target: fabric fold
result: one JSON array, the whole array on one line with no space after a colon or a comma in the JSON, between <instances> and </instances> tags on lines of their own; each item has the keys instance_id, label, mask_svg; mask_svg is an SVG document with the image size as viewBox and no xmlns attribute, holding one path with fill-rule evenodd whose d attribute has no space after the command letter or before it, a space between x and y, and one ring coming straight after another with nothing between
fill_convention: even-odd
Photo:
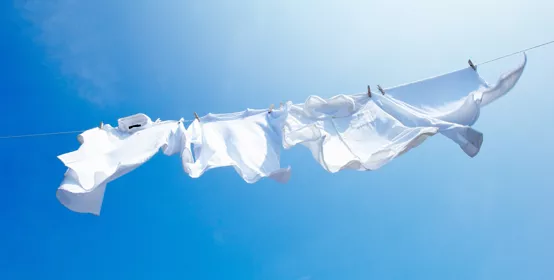
<instances>
[{"instance_id":1,"label":"fabric fold","mask_svg":"<svg viewBox=\"0 0 554 280\"><path fill-rule=\"evenodd\" d=\"M145 123L141 126L116 128L106 125L101 128L89 129L78 136L81 145L78 150L58 156L68 169L60 186L57 191L57 198L65 206L74 211L99 215L106 186L110 182L132 171L147 161L160 151L167 155L172 155L183 150L185 145L186 131L181 121L160 121L153 123Z\"/></svg>"},{"instance_id":2,"label":"fabric fold","mask_svg":"<svg viewBox=\"0 0 554 280\"><path fill-rule=\"evenodd\" d=\"M329 98L311 95L301 104L286 103L284 107L270 111L247 109L243 111L229 114L209 114L192 122L188 128L184 128L183 121L153 121L143 113L118 119L118 128L107 125L85 131L76 137L81 144L77 150L57 156L67 169L55 195L59 202L72 211L100 215L107 184L139 167L160 151L169 156L180 153L183 169L191 178L197 178L213 168L233 167L246 183L254 183L266 177L281 183L290 181L291 167L281 167L281 150L301 145L309 149L314 159L327 171L333 173L348 169L362 171L376 170L425 141L428 137L440 133L452 140L471 158L480 152L484 135L471 127L479 118L480 109L508 93L517 83L521 77L527 62L527 57L524 52L522 62L514 69L501 75L495 85L490 85L471 67L420 81L386 89L384 95L376 93L369 97L365 94L339 95Z\"/></svg>"},{"instance_id":3,"label":"fabric fold","mask_svg":"<svg viewBox=\"0 0 554 280\"><path fill-rule=\"evenodd\" d=\"M326 99L316 96L310 96L305 103L296 105L288 103L290 109L284 128L284 145L286 149L299 144L307 147L316 161L328 172L334 173L344 169L350 169L364 171L377 169L411 149L418 146L428 137L437 133L438 129L434 127L416 127L412 128L405 126L386 112L376 105L374 101L363 95L341 95Z\"/></svg>"},{"instance_id":4,"label":"fabric fold","mask_svg":"<svg viewBox=\"0 0 554 280\"><path fill-rule=\"evenodd\" d=\"M287 183L290 177L290 167L282 168L280 164L280 151L282 147L282 128L288 111L287 107L281 109L275 109L270 113L266 110L256 110L248 109L241 112L226 114L211 114L194 121L188 128L189 139L182 157L184 170L193 178L197 178L210 169L221 167L233 167L240 176L248 183L254 183L266 176L280 183Z\"/></svg>"},{"instance_id":5,"label":"fabric fold","mask_svg":"<svg viewBox=\"0 0 554 280\"><path fill-rule=\"evenodd\" d=\"M471 127L448 122L431 117L417 110L412 109L409 105L395 99L386 95L373 94L372 98L378 106L403 124L409 127L436 127L440 133L449 138L460 146L460 147L468 156L473 157L477 155L480 150L483 140L483 134Z\"/></svg>"},{"instance_id":6,"label":"fabric fold","mask_svg":"<svg viewBox=\"0 0 554 280\"><path fill-rule=\"evenodd\" d=\"M523 53L523 59L519 66L512 70L506 73L502 74L496 84L492 86L488 86L483 90L480 93L481 96L478 96L478 100L479 98L481 107L483 107L489 104L508 93L517 83L521 77L527 63L527 57L525 53Z\"/></svg>"},{"instance_id":7,"label":"fabric fold","mask_svg":"<svg viewBox=\"0 0 554 280\"><path fill-rule=\"evenodd\" d=\"M524 52L522 61L516 68L501 75L495 85L491 86L484 79L480 77L477 71L470 67L461 70L403 85L385 89L386 95L404 103L412 109L436 119L452 123L469 126L473 125L477 120L479 116L481 107L487 105L508 93L516 84L522 75L527 62L527 57Z\"/></svg>"}]
</instances>

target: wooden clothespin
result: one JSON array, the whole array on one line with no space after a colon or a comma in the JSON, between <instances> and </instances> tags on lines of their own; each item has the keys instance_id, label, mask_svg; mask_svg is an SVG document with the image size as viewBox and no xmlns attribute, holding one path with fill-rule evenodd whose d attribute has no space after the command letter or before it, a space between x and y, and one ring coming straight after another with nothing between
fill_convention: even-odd
<instances>
[{"instance_id":1,"label":"wooden clothespin","mask_svg":"<svg viewBox=\"0 0 554 280\"><path fill-rule=\"evenodd\" d=\"M474 70L476 71L477 70L476 67L471 60L470 58L468 61L468 63L473 69Z\"/></svg>"},{"instance_id":2,"label":"wooden clothespin","mask_svg":"<svg viewBox=\"0 0 554 280\"><path fill-rule=\"evenodd\" d=\"M196 112L193 112L196 120L200 121L198 116Z\"/></svg>"},{"instance_id":3,"label":"wooden clothespin","mask_svg":"<svg viewBox=\"0 0 554 280\"><path fill-rule=\"evenodd\" d=\"M378 87L378 90L383 94L381 95L385 95L385 91L383 89L380 85L376 86Z\"/></svg>"},{"instance_id":4,"label":"wooden clothespin","mask_svg":"<svg viewBox=\"0 0 554 280\"><path fill-rule=\"evenodd\" d=\"M269 108L268 113L271 113L274 107L274 104L271 104Z\"/></svg>"},{"instance_id":5,"label":"wooden clothespin","mask_svg":"<svg viewBox=\"0 0 554 280\"><path fill-rule=\"evenodd\" d=\"M369 84L367 87L367 93L368 97L372 98L371 97L371 92Z\"/></svg>"}]
</instances>

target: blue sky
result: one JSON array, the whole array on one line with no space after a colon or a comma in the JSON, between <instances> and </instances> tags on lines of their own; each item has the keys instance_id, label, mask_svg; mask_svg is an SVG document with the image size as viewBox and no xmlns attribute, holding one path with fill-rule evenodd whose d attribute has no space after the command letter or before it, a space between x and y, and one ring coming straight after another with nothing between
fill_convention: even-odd
<instances>
[{"instance_id":1,"label":"blue sky","mask_svg":"<svg viewBox=\"0 0 554 280\"><path fill-rule=\"evenodd\" d=\"M554 202L554 187L550 161L553 157L552 142L554 46L529 51L527 67L518 85L505 97L485 108L475 128L484 133L484 144L478 157L470 158L445 137L436 136L376 172L325 173L302 146L283 153L283 164L293 166L292 179L285 186L266 179L249 186L230 168L213 169L198 179L190 179L182 170L178 157L157 156L134 172L109 184L100 217L71 212L56 201L55 192L66 170L56 156L79 148L75 135L0 140L0 279L283 279L304 280L339 279L554 279ZM468 57L476 63L553 39L553 4L546 1L230 1L126 1L18 0L0 2L0 117L3 121L2 135L89 129L101 121L115 125L117 118L141 112L160 119L193 118L193 114L220 113L263 107L289 100L302 103L309 94L324 96L362 92L368 84L388 87L465 67ZM519 56L481 67L480 72L491 81L519 62Z\"/></svg>"}]
</instances>

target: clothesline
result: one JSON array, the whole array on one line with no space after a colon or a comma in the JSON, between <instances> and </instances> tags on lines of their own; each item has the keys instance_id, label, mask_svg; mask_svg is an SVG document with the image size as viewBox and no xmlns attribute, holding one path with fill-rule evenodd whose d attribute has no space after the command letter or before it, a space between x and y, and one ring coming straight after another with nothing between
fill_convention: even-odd
<instances>
[{"instance_id":1,"label":"clothesline","mask_svg":"<svg viewBox=\"0 0 554 280\"><path fill-rule=\"evenodd\" d=\"M80 130L78 131L55 132L47 133L28 134L22 135L16 135L0 136L0 139L4 139L25 138L30 137L49 136L56 135L71 134L75 134L84 132L86 130ZM483 62L475 64L475 66L479 66L503 59L521 53L534 49L542 47L554 43L554 40L540 44L524 49L505 55ZM192 120L183 120L183 122L192 122Z\"/></svg>"},{"instance_id":2,"label":"clothesline","mask_svg":"<svg viewBox=\"0 0 554 280\"><path fill-rule=\"evenodd\" d=\"M0 136L0 139L4 139L23 138L31 137L46 136L56 135L71 134L77 134L83 132L87 130L76 130L74 131L57 132L45 133L32 134L20 135L16 135ZM185 123L192 122L192 120L183 120L181 121Z\"/></svg>"},{"instance_id":3,"label":"clothesline","mask_svg":"<svg viewBox=\"0 0 554 280\"><path fill-rule=\"evenodd\" d=\"M533 49L538 48L554 43L554 40L547 42L524 49L513 53L498 57L487 61L476 64L476 66L487 64L495 61L509 57L514 55L528 51Z\"/></svg>"},{"instance_id":4,"label":"clothesline","mask_svg":"<svg viewBox=\"0 0 554 280\"><path fill-rule=\"evenodd\" d=\"M67 169L56 193L57 200L71 211L100 215L106 188L113 181L138 168L158 154L169 156L179 156L182 169L191 179L195 179L216 168L232 168L247 183L252 184L266 178L285 185L292 176L292 166L282 166L280 159L282 153L295 153L290 149L296 146L302 146L310 151L311 156L326 172L335 173L343 170L362 171L375 171L422 144L427 138L440 134L449 139L469 157L474 158L479 152L483 142L483 133L473 128L480 115L481 108L504 96L514 88L522 75L527 63L527 56L523 55L518 66L502 73L496 81L489 83L470 67L418 82L384 90L385 94L341 94L328 98L310 94L304 102L294 104L289 100L283 106L258 109L246 109L229 113L208 114L186 126L181 121L153 119L142 113L119 118L116 127L99 124L102 129L92 128L82 133L79 138L80 146L76 149L57 156Z\"/></svg>"},{"instance_id":5,"label":"clothesline","mask_svg":"<svg viewBox=\"0 0 554 280\"><path fill-rule=\"evenodd\" d=\"M32 134L20 135L16 135L0 136L0 139L4 139L21 138L31 137L46 136L56 135L67 134L72 134L81 133L85 131L86 130L80 130L78 131L74 131L58 132L46 133Z\"/></svg>"}]
</instances>

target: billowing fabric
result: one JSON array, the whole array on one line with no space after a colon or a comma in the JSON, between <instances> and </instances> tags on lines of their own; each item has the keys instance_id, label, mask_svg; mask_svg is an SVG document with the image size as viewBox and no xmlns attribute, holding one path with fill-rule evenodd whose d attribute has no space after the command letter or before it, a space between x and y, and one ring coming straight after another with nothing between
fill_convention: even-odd
<instances>
[{"instance_id":1,"label":"billowing fabric","mask_svg":"<svg viewBox=\"0 0 554 280\"><path fill-rule=\"evenodd\" d=\"M452 140L459 145L464 152L471 157L476 156L480 150L483 140L483 134L471 127L448 122L430 116L412 108L412 107L405 103L397 100L387 95L373 94L372 99L378 106L403 124L409 127L436 127L439 131L439 132Z\"/></svg>"},{"instance_id":2,"label":"billowing fabric","mask_svg":"<svg viewBox=\"0 0 554 280\"><path fill-rule=\"evenodd\" d=\"M502 75L495 85L490 85L482 79L474 69L470 67L458 71L411 83L387 89L385 89L386 95L405 103L413 109L430 117L447 122L471 126L477 121L480 112L480 108L490 103L506 94L515 86L522 74L528 58L523 53L523 60L517 68Z\"/></svg>"},{"instance_id":3,"label":"billowing fabric","mask_svg":"<svg viewBox=\"0 0 554 280\"><path fill-rule=\"evenodd\" d=\"M60 155L59 158L68 169L60 186L57 191L57 198L64 205L73 211L99 215L104 195L106 184L118 178L135 169L147 161L161 149L165 155L171 155L183 151L186 140L186 131L181 121L149 122L143 118L144 123L140 126L114 128L109 125L88 130L77 137L81 145L76 151Z\"/></svg>"},{"instance_id":4,"label":"billowing fabric","mask_svg":"<svg viewBox=\"0 0 554 280\"><path fill-rule=\"evenodd\" d=\"M193 178L197 178L212 168L232 166L247 183L254 183L266 176L284 184L290 179L290 167L282 168L280 162L280 151L299 144L307 147L315 159L325 170L334 173L344 169L364 170L376 170L402 154L419 145L429 136L440 133L456 142L468 156L473 157L478 153L483 141L483 134L470 127L477 121L481 108L509 92L521 77L527 61L524 53L522 63L515 69L502 75L494 86L489 85L471 68L384 90L385 96L375 92L371 98L364 94L340 95L327 99L312 95L302 104L287 103L284 108L275 109L270 113L266 110L250 110L228 114L211 114L194 121L186 130L181 121L152 121L147 115L139 114L119 119L117 128L107 125L85 131L78 138L81 144L78 150L58 156L67 168L64 178L56 193L58 200L72 211L99 215L107 184L142 165L160 150L167 155L180 153L184 170Z\"/></svg>"},{"instance_id":5,"label":"billowing fabric","mask_svg":"<svg viewBox=\"0 0 554 280\"><path fill-rule=\"evenodd\" d=\"M428 137L437 133L438 127L407 127L383 110L371 99L364 95L339 95L327 100L317 96L310 96L304 104L295 105L287 104L290 108L284 129L284 145L286 149L298 144L301 144L309 148L313 156L325 170L334 173L344 169L365 170L376 170L400 155L417 146Z\"/></svg>"},{"instance_id":6,"label":"billowing fabric","mask_svg":"<svg viewBox=\"0 0 554 280\"><path fill-rule=\"evenodd\" d=\"M290 177L290 167L280 168L280 152L282 148L282 129L287 113L287 109L277 109L268 114L267 110L256 110L248 109L241 112L226 114L209 114L193 122L188 129L189 139L182 156L184 169L191 177L197 178L210 169L221 167L232 166L247 183L254 183L264 177L269 177L281 183L286 183Z\"/></svg>"},{"instance_id":7,"label":"billowing fabric","mask_svg":"<svg viewBox=\"0 0 554 280\"><path fill-rule=\"evenodd\" d=\"M101 211L106 185L104 182L91 190L86 190L81 187L78 181L77 176L73 170L67 169L63 180L56 193L57 199L70 210L81 213L89 213L99 215Z\"/></svg>"}]
</instances>

